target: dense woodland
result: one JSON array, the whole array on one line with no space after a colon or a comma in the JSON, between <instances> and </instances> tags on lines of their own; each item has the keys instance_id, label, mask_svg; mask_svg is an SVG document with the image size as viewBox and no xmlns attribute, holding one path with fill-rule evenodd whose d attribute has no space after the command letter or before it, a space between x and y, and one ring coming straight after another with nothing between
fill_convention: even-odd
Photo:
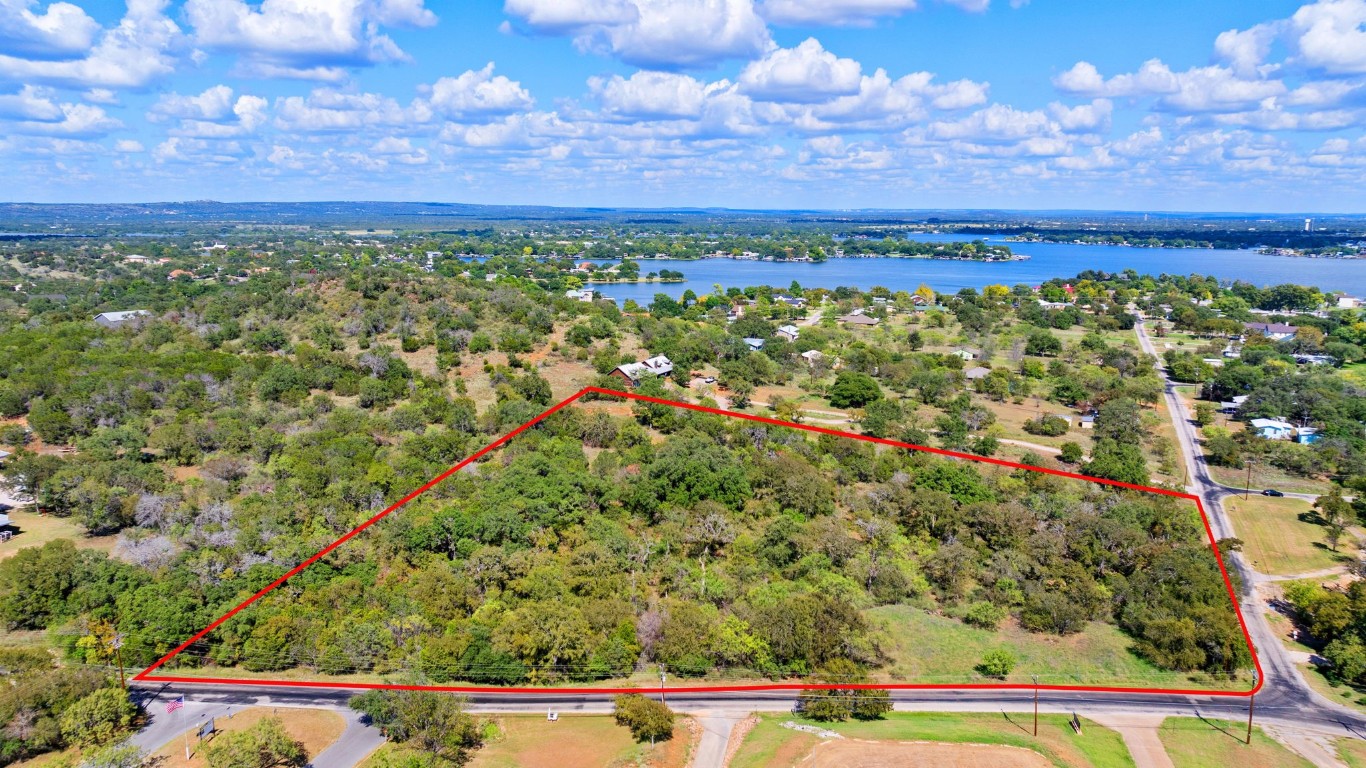
<instances>
[{"instance_id":1,"label":"dense woodland","mask_svg":"<svg viewBox=\"0 0 1366 768\"><path fill-rule=\"evenodd\" d=\"M749 402L758 387L790 385L854 413L860 433L988 456L1002 451L993 405L1038 396L1061 411L1094 414L1096 428L1055 457L1026 453L1026 462L1142 485L1174 472L1173 447L1154 432L1161 389L1154 360L1117 341L1141 311L1170 314L1170 327L1217 335L1210 322L1268 304L1283 308L1304 289L1227 287L1201 279L1091 274L1044 284L949 294L753 287L624 307L563 297L575 280L556 262L518 253L476 264L445 256L430 271L367 245L327 258L316 245L224 249L215 280L164 279L81 247L23 243L17 262L50 270L0 300L0 443L15 450L4 476L48 513L75 521L91 535L118 536L112 556L62 540L0 560L0 617L11 630L45 630L65 662L6 666L21 684L0 695L0 721L35 724L0 735L0 759L12 759L87 737L62 728L61 712L108 688L109 637L120 632L128 666L149 663L319 549L457 462L584 385L625 386L608 372L647 353L670 356L675 374L642 382L638 392L709 405L723 391L730 407L801 419L792 401ZM879 606L904 605L978 627L1016 626L1047 636L1070 636L1097 622L1118 626L1150 665L1211 680L1241 672L1250 659L1196 512L1179 500L690 411L600 397L563 410L368 530L176 658L179 670L415 677L436 682L556 684L669 673L673 676L881 680L898 628L868 614ZM1322 333L1275 344L1252 343L1242 361L1209 377L1210 395L1249 394L1239 418L1299 407L1327 438L1275 461L1352 486L1362 479L1361 397L1333 372L1296 366L1292 354L1311 347L1359 360L1363 323L1352 316L1295 320ZM808 314L772 297L798 294L825 316L791 343L775 329ZM959 338L996 361L984 378L966 378L970 363L949 352ZM151 317L113 330L92 323L95 311L149 308ZM868 333L838 325L834 317L857 308L888 326ZM1061 435L1059 417L1042 414L1024 426L1031 435ZM719 391L690 389L692 371L715 371ZM1239 456L1261 446L1231 436ZM726 312L739 303L748 311L728 324Z\"/></svg>"}]
</instances>

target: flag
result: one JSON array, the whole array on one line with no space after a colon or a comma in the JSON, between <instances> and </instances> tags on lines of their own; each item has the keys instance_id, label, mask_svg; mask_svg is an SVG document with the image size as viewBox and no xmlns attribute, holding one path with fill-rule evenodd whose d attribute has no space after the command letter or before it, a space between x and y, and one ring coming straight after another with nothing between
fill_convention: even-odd
<instances>
[{"instance_id":1,"label":"flag","mask_svg":"<svg viewBox=\"0 0 1366 768\"><path fill-rule=\"evenodd\" d=\"M177 698L170 701L166 704L166 712L169 714L184 706L185 702L184 696L183 694Z\"/></svg>"}]
</instances>

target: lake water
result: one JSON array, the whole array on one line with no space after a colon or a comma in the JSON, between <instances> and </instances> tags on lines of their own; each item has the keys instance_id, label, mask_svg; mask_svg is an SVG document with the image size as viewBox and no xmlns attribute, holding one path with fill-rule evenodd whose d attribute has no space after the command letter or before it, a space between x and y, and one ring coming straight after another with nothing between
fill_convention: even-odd
<instances>
[{"instance_id":1,"label":"lake water","mask_svg":"<svg viewBox=\"0 0 1366 768\"><path fill-rule=\"evenodd\" d=\"M980 289L989 284L1036 284L1054 277L1068 278L1088 269L1118 272L1131 268L1142 274L1204 274L1228 280L1242 280L1262 286L1284 283L1311 285L1326 291L1342 291L1355 296L1366 296L1366 260L1316 259L1264 255L1254 251L1097 246L1062 243L1008 243L1004 237L985 237L986 242L1008 244L1015 253L1032 257L1024 261L989 263L965 261L887 258L867 259L831 259L821 264L743 261L727 259L683 260L640 260L641 274L666 268L683 272L686 282L663 284L597 284L592 287L620 302L630 298L645 306L660 292L678 298L688 288L700 295L710 292L714 282L726 288L765 285L787 287L794 279L804 287L820 288L883 286L893 291L914 291L922 282L941 292L951 293L965 287ZM964 235L917 235L914 239L926 241L964 241Z\"/></svg>"}]
</instances>

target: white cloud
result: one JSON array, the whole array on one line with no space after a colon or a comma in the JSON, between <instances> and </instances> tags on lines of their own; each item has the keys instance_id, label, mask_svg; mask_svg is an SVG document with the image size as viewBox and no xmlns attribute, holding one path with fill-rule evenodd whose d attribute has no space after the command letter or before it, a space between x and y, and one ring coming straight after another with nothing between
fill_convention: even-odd
<instances>
[{"instance_id":1,"label":"white cloud","mask_svg":"<svg viewBox=\"0 0 1366 768\"><path fill-rule=\"evenodd\" d=\"M861 65L853 59L839 57L824 49L816 39L808 38L793 49L778 48L771 51L762 59L749 63L740 74L738 80L742 92L759 100L799 103L825 101L833 97L858 93L861 79Z\"/></svg>"},{"instance_id":2,"label":"white cloud","mask_svg":"<svg viewBox=\"0 0 1366 768\"><path fill-rule=\"evenodd\" d=\"M307 97L293 96L278 98L275 105L275 125L282 130L296 132L321 132L352 131L374 126L398 126L413 123L413 113L403 108L394 99L380 94L347 92L328 88L320 88L312 90Z\"/></svg>"},{"instance_id":3,"label":"white cloud","mask_svg":"<svg viewBox=\"0 0 1366 768\"><path fill-rule=\"evenodd\" d=\"M628 79L616 74L609 78L594 77L589 80L589 87L607 114L613 117L636 119L696 118L701 114L708 87L700 81L687 75L648 71L636 71Z\"/></svg>"},{"instance_id":4,"label":"white cloud","mask_svg":"<svg viewBox=\"0 0 1366 768\"><path fill-rule=\"evenodd\" d=\"M27 84L16 94L0 94L0 119L11 119L52 122L63 119L64 114L61 108L53 102L49 91Z\"/></svg>"},{"instance_id":5,"label":"white cloud","mask_svg":"<svg viewBox=\"0 0 1366 768\"><path fill-rule=\"evenodd\" d=\"M1321 0L1301 7L1288 21L1289 34L1303 64L1334 74L1366 74L1366 8L1366 0Z\"/></svg>"},{"instance_id":6,"label":"white cloud","mask_svg":"<svg viewBox=\"0 0 1366 768\"><path fill-rule=\"evenodd\" d=\"M1050 112L1064 132L1089 132L1108 129L1113 109L1112 103L1105 99L1098 99L1089 104L1073 107L1069 107L1055 102L1049 105Z\"/></svg>"},{"instance_id":7,"label":"white cloud","mask_svg":"<svg viewBox=\"0 0 1366 768\"><path fill-rule=\"evenodd\" d=\"M0 0L0 53L25 58L44 60L76 58L88 51L100 29L99 24L78 6L67 2L53 2L40 10L37 0Z\"/></svg>"},{"instance_id":8,"label":"white cloud","mask_svg":"<svg viewBox=\"0 0 1366 768\"><path fill-rule=\"evenodd\" d=\"M1126 97L1173 93L1180 89L1177 77L1164 63L1157 59L1152 59L1145 62L1136 73L1117 75L1107 80L1100 74L1095 66L1085 61L1078 62L1069 70L1054 78L1055 86L1067 93L1092 97Z\"/></svg>"},{"instance_id":9,"label":"white cloud","mask_svg":"<svg viewBox=\"0 0 1366 768\"><path fill-rule=\"evenodd\" d=\"M139 141L127 139L123 139L115 142L114 146L114 150L121 153L130 154L141 153L145 151L144 145Z\"/></svg>"},{"instance_id":10,"label":"white cloud","mask_svg":"<svg viewBox=\"0 0 1366 768\"><path fill-rule=\"evenodd\" d=\"M530 109L535 103L530 93L517 82L501 75L493 76L494 63L490 63L480 70L467 71L457 77L443 77L431 86L428 102L433 110L448 117L459 117L503 115Z\"/></svg>"},{"instance_id":11,"label":"white cloud","mask_svg":"<svg viewBox=\"0 0 1366 768\"><path fill-rule=\"evenodd\" d=\"M749 59L761 54L773 46L767 27L755 11L752 0L610 0L600 3L593 0L506 0L505 12L516 18L530 31L544 34L571 35L581 50L614 56L627 63L647 68L668 70L709 66L727 59Z\"/></svg>"},{"instance_id":12,"label":"white cloud","mask_svg":"<svg viewBox=\"0 0 1366 768\"><path fill-rule=\"evenodd\" d=\"M26 121L13 124L10 129L18 133L75 138L100 138L112 131L124 127L122 122L108 116L102 108L85 104L61 104L60 108L62 115L60 120Z\"/></svg>"},{"instance_id":13,"label":"white cloud","mask_svg":"<svg viewBox=\"0 0 1366 768\"><path fill-rule=\"evenodd\" d=\"M760 14L771 23L791 25L824 25L837 26L866 24L879 17L897 15L916 8L918 4L915 0L764 0L759 7Z\"/></svg>"},{"instance_id":14,"label":"white cloud","mask_svg":"<svg viewBox=\"0 0 1366 768\"><path fill-rule=\"evenodd\" d=\"M1036 138L1043 134L1055 133L1058 128L1057 124L1041 111L1026 111L999 104L994 104L957 121L941 121L930 124L928 134L932 138L943 140L963 140L978 143L1013 143Z\"/></svg>"},{"instance_id":15,"label":"white cloud","mask_svg":"<svg viewBox=\"0 0 1366 768\"><path fill-rule=\"evenodd\" d=\"M380 31L383 26L426 27L436 23L436 16L419 0L334 0L325 3L312 0L265 0L255 7L242 0L187 0L184 12L194 30L195 43L205 48L243 54L246 71L260 76L328 80L334 81L343 77L347 67L408 60L407 54L387 35Z\"/></svg>"},{"instance_id":16,"label":"white cloud","mask_svg":"<svg viewBox=\"0 0 1366 768\"><path fill-rule=\"evenodd\" d=\"M178 121L171 132L176 135L203 138L229 138L252 133L267 121L268 100L258 96L244 95L235 98L232 88L221 84L209 88L200 94L192 96L169 94L162 96L147 114L148 120L152 122Z\"/></svg>"},{"instance_id":17,"label":"white cloud","mask_svg":"<svg viewBox=\"0 0 1366 768\"><path fill-rule=\"evenodd\" d=\"M102 32L97 43L83 56L60 60L51 60L19 55L0 54L0 76L28 83L45 83L78 89L93 88L139 88L174 71L175 60L170 51L181 42L180 28L163 14L169 0L127 0L127 12L117 25Z\"/></svg>"},{"instance_id":18,"label":"white cloud","mask_svg":"<svg viewBox=\"0 0 1366 768\"><path fill-rule=\"evenodd\" d=\"M195 96L186 96L174 93L163 95L148 112L148 119L157 122L170 118L209 120L221 120L231 115L233 90L229 86L220 84L212 87Z\"/></svg>"}]
</instances>

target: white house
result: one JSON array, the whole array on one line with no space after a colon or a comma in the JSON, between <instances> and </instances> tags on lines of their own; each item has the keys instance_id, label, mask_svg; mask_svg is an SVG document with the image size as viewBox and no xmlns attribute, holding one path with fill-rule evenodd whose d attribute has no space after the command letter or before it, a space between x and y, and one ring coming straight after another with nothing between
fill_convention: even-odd
<instances>
[{"instance_id":1,"label":"white house","mask_svg":"<svg viewBox=\"0 0 1366 768\"><path fill-rule=\"evenodd\" d=\"M809 365L814 365L825 356L819 350L809 350L800 354L800 356L807 360Z\"/></svg>"},{"instance_id":2,"label":"white house","mask_svg":"<svg viewBox=\"0 0 1366 768\"><path fill-rule=\"evenodd\" d=\"M745 337L743 340L746 345L753 351L757 351L762 349L764 345L764 339L749 337Z\"/></svg>"},{"instance_id":3,"label":"white house","mask_svg":"<svg viewBox=\"0 0 1366 768\"><path fill-rule=\"evenodd\" d=\"M611 375L621 378L632 386L637 386L645 375L664 376L672 372L673 365L670 359L663 355L659 355L640 362L621 365L613 371Z\"/></svg>"},{"instance_id":4,"label":"white house","mask_svg":"<svg viewBox=\"0 0 1366 768\"><path fill-rule=\"evenodd\" d=\"M954 351L952 355L966 361L977 360L981 355L981 351L974 348L965 347Z\"/></svg>"},{"instance_id":5,"label":"white house","mask_svg":"<svg viewBox=\"0 0 1366 768\"><path fill-rule=\"evenodd\" d=\"M795 326L790 324L779 327L776 332L776 335L790 342L794 342L798 339L799 333L799 329Z\"/></svg>"},{"instance_id":6,"label":"white house","mask_svg":"<svg viewBox=\"0 0 1366 768\"><path fill-rule=\"evenodd\" d=\"M1275 440L1288 439L1292 436L1295 430L1294 426L1286 422L1275 419L1258 418L1251 420L1250 425L1261 438Z\"/></svg>"},{"instance_id":7,"label":"white house","mask_svg":"<svg viewBox=\"0 0 1366 768\"><path fill-rule=\"evenodd\" d=\"M1280 341L1292 338L1298 330L1298 327L1280 323L1247 322L1243 324L1245 329L1250 332L1257 332L1274 341Z\"/></svg>"}]
</instances>

